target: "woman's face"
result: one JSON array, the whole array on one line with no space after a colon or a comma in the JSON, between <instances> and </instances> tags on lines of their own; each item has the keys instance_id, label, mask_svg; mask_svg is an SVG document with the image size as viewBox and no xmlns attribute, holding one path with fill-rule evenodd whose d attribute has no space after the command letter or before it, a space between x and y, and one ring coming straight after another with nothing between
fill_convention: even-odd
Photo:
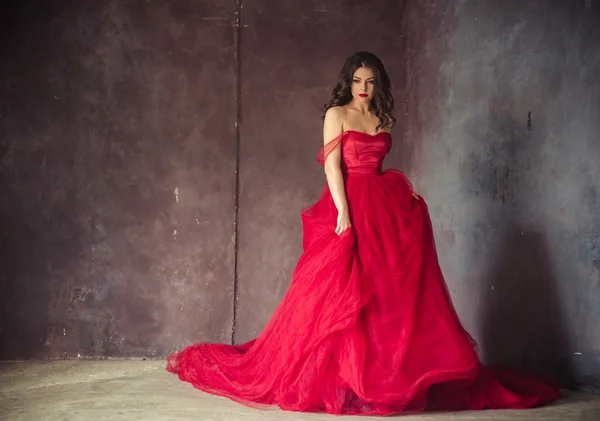
<instances>
[{"instance_id":1,"label":"woman's face","mask_svg":"<svg viewBox=\"0 0 600 421\"><path fill-rule=\"evenodd\" d=\"M352 82L352 89L351 89L353 98L358 101L369 101L372 99L374 92L374 86L375 80L373 71L369 68L364 67L360 67L354 72Z\"/></svg>"}]
</instances>

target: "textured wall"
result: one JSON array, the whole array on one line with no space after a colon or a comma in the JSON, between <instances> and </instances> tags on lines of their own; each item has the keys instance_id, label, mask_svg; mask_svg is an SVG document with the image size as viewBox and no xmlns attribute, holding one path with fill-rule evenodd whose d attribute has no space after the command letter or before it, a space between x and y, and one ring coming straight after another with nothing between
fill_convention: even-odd
<instances>
[{"instance_id":1,"label":"textured wall","mask_svg":"<svg viewBox=\"0 0 600 421\"><path fill-rule=\"evenodd\" d=\"M397 29L401 22L404 2L390 1L366 2L285 1L245 0L243 10L244 33L241 41L242 85L241 108L241 158L239 260L238 294L235 342L239 343L252 338L258 334L283 296L290 281L293 269L301 253L302 239L300 211L317 199L326 180L322 168L316 161L316 155L323 142L321 112L324 103L328 102L345 58L356 51L370 50L383 59L395 87L398 142L388 163L399 165L411 153L402 151L404 101L400 88L404 80L403 51L404 47L402 35Z\"/></svg>"},{"instance_id":2,"label":"textured wall","mask_svg":"<svg viewBox=\"0 0 600 421\"><path fill-rule=\"evenodd\" d=\"M419 143L415 153L416 183L430 204L441 262L461 317L480 344L483 358L489 362L504 362L558 374L563 383L589 389L600 386L600 151L598 114L600 103L600 2L590 1L477 1L409 1L404 28L407 35L408 140Z\"/></svg>"},{"instance_id":3,"label":"textured wall","mask_svg":"<svg viewBox=\"0 0 600 421\"><path fill-rule=\"evenodd\" d=\"M236 94L233 2L193 1L29 1L3 6L0 112L0 268L0 358L96 356L160 356L195 339L230 341L232 328L233 282L233 220Z\"/></svg>"}]
</instances>

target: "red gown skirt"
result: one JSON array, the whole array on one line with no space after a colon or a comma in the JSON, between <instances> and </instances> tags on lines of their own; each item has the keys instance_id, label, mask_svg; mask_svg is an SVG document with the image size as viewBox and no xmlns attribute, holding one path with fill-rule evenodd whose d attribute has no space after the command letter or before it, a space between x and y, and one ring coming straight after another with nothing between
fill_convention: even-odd
<instances>
[{"instance_id":1,"label":"red gown skirt","mask_svg":"<svg viewBox=\"0 0 600 421\"><path fill-rule=\"evenodd\" d=\"M381 171L381 162L389 150L391 139L387 134L373 136L349 130L330 144L331 149L343 142L345 186L353 226L339 236L334 233L337 211L327 186L317 202L302 212L304 252L299 260L284 298L258 337L241 345L198 343L173 354L168 359L167 369L202 391L226 397L249 406L277 405L284 410L303 411L324 411L335 414L385 415L430 410L446 410L535 407L558 398L561 394L551 380L532 373L482 365L478 357L476 343L462 325L455 311L438 262L428 207L422 197L415 197L410 183L399 170Z\"/></svg>"}]
</instances>

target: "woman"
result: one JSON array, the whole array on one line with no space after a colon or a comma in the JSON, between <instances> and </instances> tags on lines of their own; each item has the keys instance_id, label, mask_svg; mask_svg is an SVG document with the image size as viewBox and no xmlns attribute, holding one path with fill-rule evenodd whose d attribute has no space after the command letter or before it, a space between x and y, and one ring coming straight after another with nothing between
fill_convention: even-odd
<instances>
[{"instance_id":1,"label":"woman","mask_svg":"<svg viewBox=\"0 0 600 421\"><path fill-rule=\"evenodd\" d=\"M382 162L391 147L391 129L395 122L391 114L393 106L389 79L380 60L371 53L361 52L347 59L330 102L324 109L324 145L317 159L324 164L327 184L319 201L302 212L304 251L295 269L291 283L275 313L257 338L242 345L199 343L169 357L167 369L203 391L227 397L250 406L277 405L286 410L327 412L337 414L389 414L414 411L534 407L560 397L558 389L531 374L482 366L477 355L475 342L462 326L454 309L438 263L427 205L399 170L382 170Z\"/></svg>"}]
</instances>

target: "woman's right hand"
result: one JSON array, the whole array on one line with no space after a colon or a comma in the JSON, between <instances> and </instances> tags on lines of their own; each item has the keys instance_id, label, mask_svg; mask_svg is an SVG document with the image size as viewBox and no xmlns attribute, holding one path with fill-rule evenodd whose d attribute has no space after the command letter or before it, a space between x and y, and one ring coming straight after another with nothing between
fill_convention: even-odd
<instances>
[{"instance_id":1,"label":"woman's right hand","mask_svg":"<svg viewBox=\"0 0 600 421\"><path fill-rule=\"evenodd\" d=\"M340 235L346 230L352 226L350 221L349 212L346 210L342 211L338 211L337 221L337 225L335 231L336 235Z\"/></svg>"}]
</instances>

